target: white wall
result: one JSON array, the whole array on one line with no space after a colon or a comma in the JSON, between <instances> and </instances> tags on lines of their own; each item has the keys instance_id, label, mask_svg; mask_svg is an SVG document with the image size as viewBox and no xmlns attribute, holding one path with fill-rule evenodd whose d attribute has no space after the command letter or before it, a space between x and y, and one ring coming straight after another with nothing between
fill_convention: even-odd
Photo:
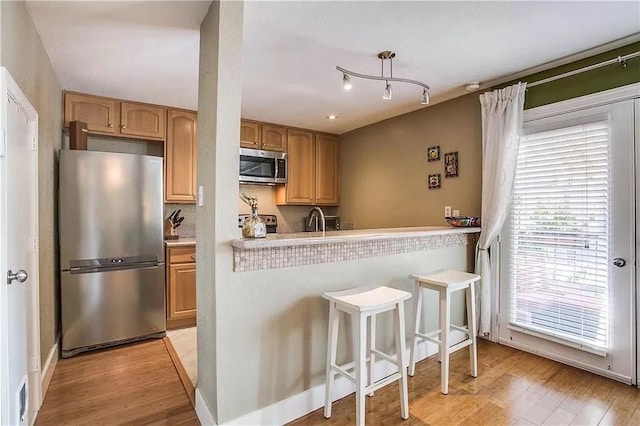
<instances>
[{"instance_id":1,"label":"white wall","mask_svg":"<svg viewBox=\"0 0 640 426\"><path fill-rule=\"evenodd\" d=\"M39 179L39 208L40 264L39 268L40 290L40 321L41 359L44 363L56 340L59 332L59 297L57 224L57 196L56 192L57 174L57 155L61 145L62 109L61 89L33 22L23 1L0 1L0 31L1 45L0 64L7 69L39 114L39 147L38 157Z\"/></svg>"}]
</instances>

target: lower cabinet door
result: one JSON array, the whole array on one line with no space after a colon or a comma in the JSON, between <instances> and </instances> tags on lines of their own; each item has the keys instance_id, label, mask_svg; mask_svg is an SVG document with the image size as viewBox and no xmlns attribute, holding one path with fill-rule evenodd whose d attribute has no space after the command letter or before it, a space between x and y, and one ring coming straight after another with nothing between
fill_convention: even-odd
<instances>
[{"instance_id":1,"label":"lower cabinet door","mask_svg":"<svg viewBox=\"0 0 640 426\"><path fill-rule=\"evenodd\" d=\"M183 264L169 265L169 272L168 301L168 320L174 320L193 318L195 324L196 312L196 263ZM170 321L166 324L170 327Z\"/></svg>"}]
</instances>

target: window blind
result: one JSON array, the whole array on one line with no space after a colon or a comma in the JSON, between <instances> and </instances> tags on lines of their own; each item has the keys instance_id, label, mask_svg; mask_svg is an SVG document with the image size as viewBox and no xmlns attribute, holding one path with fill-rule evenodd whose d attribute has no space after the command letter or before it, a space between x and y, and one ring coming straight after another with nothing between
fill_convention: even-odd
<instances>
[{"instance_id":1,"label":"window blind","mask_svg":"<svg viewBox=\"0 0 640 426\"><path fill-rule=\"evenodd\" d=\"M505 234L509 241L506 262L511 274L508 282L511 299L510 323L515 326L582 345L606 349L608 345L609 315L608 287L609 149L609 125L607 120L530 134L522 138L517 160L514 190Z\"/></svg>"}]
</instances>

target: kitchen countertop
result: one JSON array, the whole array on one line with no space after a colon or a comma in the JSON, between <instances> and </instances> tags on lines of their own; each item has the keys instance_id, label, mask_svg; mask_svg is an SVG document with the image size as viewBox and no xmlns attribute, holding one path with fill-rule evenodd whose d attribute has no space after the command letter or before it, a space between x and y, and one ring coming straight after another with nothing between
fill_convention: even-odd
<instances>
[{"instance_id":1,"label":"kitchen countertop","mask_svg":"<svg viewBox=\"0 0 640 426\"><path fill-rule=\"evenodd\" d=\"M187 246L191 246L196 244L196 238L178 238L180 239L166 240L165 241L165 245L168 247L176 247Z\"/></svg>"},{"instance_id":2,"label":"kitchen countertop","mask_svg":"<svg viewBox=\"0 0 640 426\"><path fill-rule=\"evenodd\" d=\"M322 232L308 232L281 234L268 234L266 238L260 239L245 238L232 240L230 243L234 248L244 250L259 249L277 247L284 247L329 244L336 243L416 237L436 235L480 233L481 227L467 227L455 228L447 226L425 226L423 227L410 227L331 231L326 232L324 236Z\"/></svg>"}]
</instances>

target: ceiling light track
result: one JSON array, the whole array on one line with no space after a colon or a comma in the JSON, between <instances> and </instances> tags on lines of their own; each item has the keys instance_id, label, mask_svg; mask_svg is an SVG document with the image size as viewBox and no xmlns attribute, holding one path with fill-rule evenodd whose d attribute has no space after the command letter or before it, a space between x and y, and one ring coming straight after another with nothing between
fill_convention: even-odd
<instances>
[{"instance_id":1,"label":"ceiling light track","mask_svg":"<svg viewBox=\"0 0 640 426\"><path fill-rule=\"evenodd\" d=\"M377 55L381 62L381 76L364 74L351 71L339 66L335 66L337 70L343 73L343 86L344 90L350 90L352 87L350 76L358 78L381 81L385 81L385 91L383 97L385 100L391 99L392 91L390 82L406 83L416 85L423 88L421 104L429 104L429 93L430 87L428 84L415 80L403 78L393 77L393 59L396 55L395 52L389 51L383 51ZM387 60L389 61L390 76L384 76L384 65Z\"/></svg>"}]
</instances>

